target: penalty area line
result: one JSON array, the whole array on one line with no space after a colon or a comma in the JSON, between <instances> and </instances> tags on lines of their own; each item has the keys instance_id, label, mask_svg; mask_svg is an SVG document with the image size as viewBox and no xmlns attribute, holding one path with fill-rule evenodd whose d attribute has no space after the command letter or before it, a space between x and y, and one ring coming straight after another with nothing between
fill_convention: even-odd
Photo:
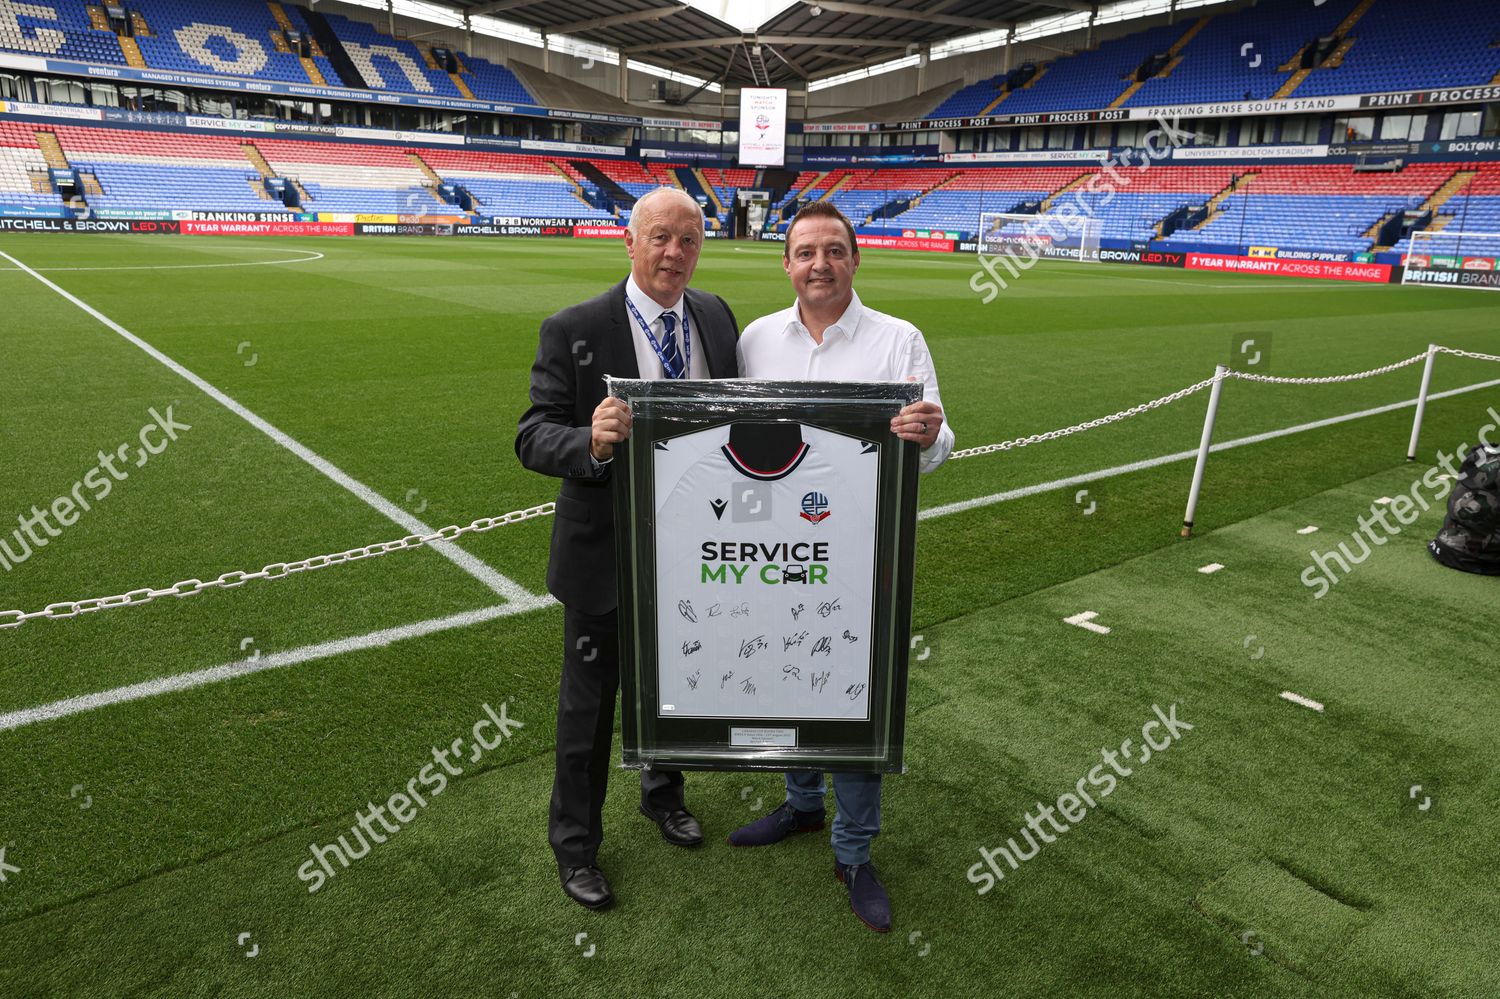
<instances>
[{"instance_id":1,"label":"penalty area line","mask_svg":"<svg viewBox=\"0 0 1500 999\"><path fill-rule=\"evenodd\" d=\"M411 534L431 535L434 529L282 431L179 363L82 300L9 254L0 250L0 256L190 383L212 399L397 525ZM550 599L533 594L476 557L451 542L434 542L428 546L507 601L526 607L545 605Z\"/></svg>"},{"instance_id":2,"label":"penalty area line","mask_svg":"<svg viewBox=\"0 0 1500 999\"><path fill-rule=\"evenodd\" d=\"M550 606L551 598L539 599L527 603L508 603L288 650L225 663L214 667L151 680L58 701L0 715L0 732L75 715L110 706L196 688L262 672L367 649L387 646L398 642L474 625Z\"/></svg>"}]
</instances>

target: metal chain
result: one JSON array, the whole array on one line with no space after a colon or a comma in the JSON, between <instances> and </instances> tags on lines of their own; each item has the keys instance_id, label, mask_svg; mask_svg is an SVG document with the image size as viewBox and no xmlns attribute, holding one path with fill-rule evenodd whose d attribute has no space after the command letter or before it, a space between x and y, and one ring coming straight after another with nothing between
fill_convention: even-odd
<instances>
[{"instance_id":1,"label":"metal chain","mask_svg":"<svg viewBox=\"0 0 1500 999\"><path fill-rule=\"evenodd\" d=\"M1438 352L1466 358L1490 361L1496 362L1500 362L1500 356L1493 355L1450 348L1440 346L1436 348Z\"/></svg>"},{"instance_id":2,"label":"metal chain","mask_svg":"<svg viewBox=\"0 0 1500 999\"><path fill-rule=\"evenodd\" d=\"M464 535L484 532L500 527L552 514L556 504L548 502L540 505L474 521L466 526L448 526L428 535L410 535L398 540L373 544L328 555L321 555L289 563L273 563L253 572L231 571L209 581L195 579L185 580L162 589L142 588L118 595L55 603L35 612L26 613L16 610L0 611L0 629L16 628L30 620L71 618L89 612L148 603L165 596L183 598L214 588L233 589L255 580L282 578L290 575L441 542L450 542Z\"/></svg>"},{"instance_id":3,"label":"metal chain","mask_svg":"<svg viewBox=\"0 0 1500 999\"><path fill-rule=\"evenodd\" d=\"M1213 384L1220 377L1216 375L1171 394L1113 414L1070 427L994 444L952 452L948 458L957 459L1009 450L1063 437L1113 423L1169 404L1196 393Z\"/></svg>"},{"instance_id":4,"label":"metal chain","mask_svg":"<svg viewBox=\"0 0 1500 999\"><path fill-rule=\"evenodd\" d=\"M1282 377L1249 373L1230 369L1226 371L1226 377L1256 382L1276 384L1303 385L1340 383L1360 380L1388 373L1426 360L1429 353L1425 351L1410 358L1378 368L1351 374L1315 377Z\"/></svg>"},{"instance_id":5,"label":"metal chain","mask_svg":"<svg viewBox=\"0 0 1500 999\"><path fill-rule=\"evenodd\" d=\"M271 579L442 542L555 513L555 502L546 503L474 521L466 526L449 526L427 535L410 535L401 539L287 563L272 563L255 572L231 571L209 581L188 579L162 589L142 588L119 595L53 603L39 611L27 613L17 610L0 611L0 630L18 628L29 620L69 618L94 611L144 604L166 596L183 598L214 588L233 589L255 580ZM951 452L951 460L1005 451L1061 438L1107 425L1171 404L1194 394L1222 379L1236 378L1256 382L1280 384L1326 384L1353 381L1388 373L1427 359L1428 351L1399 362L1355 374L1301 378L1260 375L1230 369L1160 398L1074 426L989 445ZM1461 357L1500 362L1500 357L1438 346L1435 351Z\"/></svg>"}]
</instances>

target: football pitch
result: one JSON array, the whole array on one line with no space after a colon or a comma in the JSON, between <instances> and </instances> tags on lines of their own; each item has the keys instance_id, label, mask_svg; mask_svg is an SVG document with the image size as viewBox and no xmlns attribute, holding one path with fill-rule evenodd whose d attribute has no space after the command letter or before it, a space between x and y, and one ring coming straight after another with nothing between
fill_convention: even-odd
<instances>
[{"instance_id":1,"label":"football pitch","mask_svg":"<svg viewBox=\"0 0 1500 999\"><path fill-rule=\"evenodd\" d=\"M905 775L888 777L874 860L893 897L894 933L873 935L850 914L824 832L758 851L729 848L725 835L781 800L778 774L689 774L686 800L706 829L701 850L674 849L638 813L635 774L614 773L600 861L620 900L609 913L587 913L562 895L546 836L563 615L544 593L550 517L537 517L457 541L195 595L0 631L0 996L908 996L1492 996L1500 948L1494 651L1496 580L1444 570L1425 551L1443 520L1439 499L1318 597L1302 578L1313 556L1346 545L1380 500L1420 492L1437 454L1473 444L1500 400L1500 364L1439 356L1417 462L1404 460L1422 368L1316 387L1226 382L1195 537L1178 539L1208 392L1065 439L951 461L922 481ZM550 502L557 483L521 469L512 448L541 320L626 276L620 244L545 240L163 238L0 235L1 528L71 497L73 520L0 570L0 611L115 594L350 549ZM974 257L866 251L855 285L866 305L914 321L927 335L959 449L1065 428L1169 394L1260 353L1255 371L1300 377L1365 371L1442 346L1497 353L1500 298L1478 293L1046 262L984 304L971 286ZM310 890L305 866L372 802L384 802L493 712L518 723L499 744L457 757L460 770L367 854ZM1121 768L1112 793L1018 864L984 861L1121 745L1159 710L1184 722L1169 749ZM693 283L726 299L742 325L793 300L777 246L708 243Z\"/></svg>"}]
</instances>

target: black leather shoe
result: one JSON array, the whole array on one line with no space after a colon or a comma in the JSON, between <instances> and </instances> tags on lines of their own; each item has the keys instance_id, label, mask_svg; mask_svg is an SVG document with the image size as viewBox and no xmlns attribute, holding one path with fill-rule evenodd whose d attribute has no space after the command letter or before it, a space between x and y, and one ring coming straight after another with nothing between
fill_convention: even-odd
<instances>
[{"instance_id":1,"label":"black leather shoe","mask_svg":"<svg viewBox=\"0 0 1500 999\"><path fill-rule=\"evenodd\" d=\"M560 869L560 875L564 892L571 898L587 908L597 910L609 907L614 901L613 893L602 872L594 865Z\"/></svg>"},{"instance_id":2,"label":"black leather shoe","mask_svg":"<svg viewBox=\"0 0 1500 999\"><path fill-rule=\"evenodd\" d=\"M684 809L677 809L660 813L651 810L643 803L639 808L643 815L657 824L665 840L675 845L685 847L695 847L703 844L703 834L699 823L691 813Z\"/></svg>"}]
</instances>

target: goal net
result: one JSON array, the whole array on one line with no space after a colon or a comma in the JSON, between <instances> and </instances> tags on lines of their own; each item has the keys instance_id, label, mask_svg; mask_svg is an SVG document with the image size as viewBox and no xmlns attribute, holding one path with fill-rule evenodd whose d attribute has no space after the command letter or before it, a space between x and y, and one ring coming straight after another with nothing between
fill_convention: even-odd
<instances>
[{"instance_id":1,"label":"goal net","mask_svg":"<svg viewBox=\"0 0 1500 999\"><path fill-rule=\"evenodd\" d=\"M1475 288L1500 291L1500 233L1484 233L1448 230L1412 232L1409 248L1403 260L1402 283L1438 286Z\"/></svg>"},{"instance_id":2,"label":"goal net","mask_svg":"<svg viewBox=\"0 0 1500 999\"><path fill-rule=\"evenodd\" d=\"M1029 214L987 213L980 216L976 247L978 253L989 255L1008 253L1014 256L1043 257L1098 262L1102 221L1074 212Z\"/></svg>"}]
</instances>

